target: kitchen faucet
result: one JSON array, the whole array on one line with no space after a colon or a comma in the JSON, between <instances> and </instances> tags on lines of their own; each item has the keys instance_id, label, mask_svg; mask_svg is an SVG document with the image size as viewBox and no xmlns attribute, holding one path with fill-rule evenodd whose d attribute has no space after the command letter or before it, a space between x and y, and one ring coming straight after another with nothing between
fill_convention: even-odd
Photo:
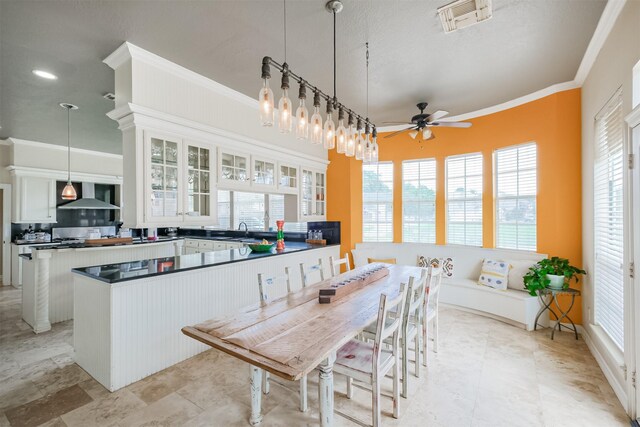
<instances>
[{"instance_id":1,"label":"kitchen faucet","mask_svg":"<svg viewBox=\"0 0 640 427\"><path fill-rule=\"evenodd\" d=\"M238 231L241 231L241 226L244 225L245 227L245 237L248 237L248 227L245 221L239 223Z\"/></svg>"}]
</instances>

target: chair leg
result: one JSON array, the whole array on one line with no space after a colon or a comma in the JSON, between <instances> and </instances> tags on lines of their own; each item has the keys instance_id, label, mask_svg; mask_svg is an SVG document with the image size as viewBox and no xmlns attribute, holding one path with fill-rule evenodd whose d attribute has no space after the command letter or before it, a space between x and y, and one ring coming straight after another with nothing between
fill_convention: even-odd
<instances>
[{"instance_id":1,"label":"chair leg","mask_svg":"<svg viewBox=\"0 0 640 427\"><path fill-rule=\"evenodd\" d=\"M308 408L307 387L307 377L305 374L300 380L299 388L300 400L300 411L302 412L306 412Z\"/></svg>"},{"instance_id":2,"label":"chair leg","mask_svg":"<svg viewBox=\"0 0 640 427\"><path fill-rule=\"evenodd\" d=\"M406 336L402 340L402 397L407 398L408 396L408 340ZM395 386L395 378L394 380L394 388ZM395 373L395 366L394 371Z\"/></svg>"},{"instance_id":3,"label":"chair leg","mask_svg":"<svg viewBox=\"0 0 640 427\"><path fill-rule=\"evenodd\" d=\"M396 351L395 359L395 363L393 369L393 418L399 418L400 392L399 388L400 374L400 362L398 353ZM403 388L405 388L407 384L408 377L407 375L405 382L403 382ZM380 391L378 387L378 396Z\"/></svg>"},{"instance_id":4,"label":"chair leg","mask_svg":"<svg viewBox=\"0 0 640 427\"><path fill-rule=\"evenodd\" d=\"M373 379L372 384L372 427L379 427L381 420L380 394L380 384L376 374ZM394 379L394 388L397 388L397 384ZM394 373L395 376L395 370Z\"/></svg>"},{"instance_id":5,"label":"chair leg","mask_svg":"<svg viewBox=\"0 0 640 427\"><path fill-rule=\"evenodd\" d=\"M270 390L269 385L269 378L270 374L266 371L263 371L262 384L262 391L264 395L268 394Z\"/></svg>"},{"instance_id":6,"label":"chair leg","mask_svg":"<svg viewBox=\"0 0 640 427\"><path fill-rule=\"evenodd\" d=\"M429 329L429 321L426 321L424 325L423 338L423 366L427 367L428 365L428 351Z\"/></svg>"},{"instance_id":7,"label":"chair leg","mask_svg":"<svg viewBox=\"0 0 640 427\"><path fill-rule=\"evenodd\" d=\"M351 377L347 377L347 398L350 399L353 397L353 380Z\"/></svg>"},{"instance_id":8,"label":"chair leg","mask_svg":"<svg viewBox=\"0 0 640 427\"><path fill-rule=\"evenodd\" d=\"M434 346L433 344L434 353L437 353L438 351L438 313L436 313L434 319L434 323L433 327L434 331L433 330L434 340Z\"/></svg>"},{"instance_id":9,"label":"chair leg","mask_svg":"<svg viewBox=\"0 0 640 427\"><path fill-rule=\"evenodd\" d=\"M421 342L421 331L417 331L414 340L414 344L415 366L415 376L420 379L420 364Z\"/></svg>"}]
</instances>

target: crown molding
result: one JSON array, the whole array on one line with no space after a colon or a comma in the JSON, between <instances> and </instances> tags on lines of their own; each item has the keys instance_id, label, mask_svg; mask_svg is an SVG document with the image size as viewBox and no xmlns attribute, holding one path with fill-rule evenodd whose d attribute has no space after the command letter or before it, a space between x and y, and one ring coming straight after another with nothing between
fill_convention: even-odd
<instances>
[{"instance_id":1,"label":"crown molding","mask_svg":"<svg viewBox=\"0 0 640 427\"><path fill-rule=\"evenodd\" d=\"M3 141L3 145L28 146L41 149L51 149L65 152L69 149L65 146L55 144L26 140L10 137ZM109 153L84 149L76 148L71 147L70 151L73 153L118 159L122 161L122 155L120 154Z\"/></svg>"},{"instance_id":2,"label":"crown molding","mask_svg":"<svg viewBox=\"0 0 640 427\"><path fill-rule=\"evenodd\" d=\"M185 80L193 83L253 108L258 109L259 105L257 100L219 83L209 78L195 72L153 53L139 47L129 42L125 42L102 61L114 70L130 59L135 59L163 70Z\"/></svg>"},{"instance_id":3,"label":"crown molding","mask_svg":"<svg viewBox=\"0 0 640 427\"><path fill-rule=\"evenodd\" d=\"M582 86L597 58L605 42L613 28L617 19L625 5L627 0L608 0L596 28L583 57L581 63L575 76L574 80L578 86Z\"/></svg>"},{"instance_id":4,"label":"crown molding","mask_svg":"<svg viewBox=\"0 0 640 427\"><path fill-rule=\"evenodd\" d=\"M11 176L24 176L48 178L52 178L58 180L67 180L68 172L64 170L48 169L10 165L5 168L9 172ZM71 171L70 175L72 181L91 182L105 184L122 184L122 176L117 175L95 174L94 173L78 172Z\"/></svg>"}]
</instances>

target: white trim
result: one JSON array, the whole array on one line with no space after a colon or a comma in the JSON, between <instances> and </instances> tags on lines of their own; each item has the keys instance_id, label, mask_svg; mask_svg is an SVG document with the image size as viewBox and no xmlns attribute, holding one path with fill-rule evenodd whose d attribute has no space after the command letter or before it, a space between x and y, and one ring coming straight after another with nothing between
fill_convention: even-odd
<instances>
[{"instance_id":1,"label":"white trim","mask_svg":"<svg viewBox=\"0 0 640 427\"><path fill-rule=\"evenodd\" d=\"M607 360L608 358L617 365L624 377L624 358L611 351L614 344L607 345L608 338L604 332L598 332L599 327L595 325L589 325L582 328L582 335L588 347L615 393L621 404L626 410L628 405L626 390L626 384L619 382L615 374ZM590 330L593 331L593 338L592 336ZM602 351L598 348L602 346ZM614 350L620 351L616 347ZM607 354L602 354L605 350Z\"/></svg>"},{"instance_id":2,"label":"white trim","mask_svg":"<svg viewBox=\"0 0 640 427\"><path fill-rule=\"evenodd\" d=\"M26 176L48 178L59 180L67 180L67 170L58 170L38 168L18 166L11 165L6 167L12 176ZM71 171L71 181L77 181L110 184L122 184L122 176L99 174L92 174L81 172L75 172Z\"/></svg>"},{"instance_id":3,"label":"white trim","mask_svg":"<svg viewBox=\"0 0 640 427\"><path fill-rule=\"evenodd\" d=\"M627 0L608 0L592 37L586 50L574 79L577 86L582 86L612 29Z\"/></svg>"},{"instance_id":4,"label":"white trim","mask_svg":"<svg viewBox=\"0 0 640 427\"><path fill-rule=\"evenodd\" d=\"M113 52L102 61L114 70L130 59L135 59L162 69L171 73L185 80L201 86L239 102L254 108L258 110L258 102L257 100L235 90L221 84L211 79L186 68L139 47L129 42L125 42Z\"/></svg>"},{"instance_id":5,"label":"white trim","mask_svg":"<svg viewBox=\"0 0 640 427\"><path fill-rule=\"evenodd\" d=\"M9 146L11 145L11 141L10 143L9 138L8 138L4 140L0 140L0 145L3 146Z\"/></svg>"},{"instance_id":6,"label":"white trim","mask_svg":"<svg viewBox=\"0 0 640 427\"><path fill-rule=\"evenodd\" d=\"M640 105L636 106L625 118L626 123L627 123L629 128L633 128L639 125L640 125Z\"/></svg>"},{"instance_id":7,"label":"white trim","mask_svg":"<svg viewBox=\"0 0 640 427\"><path fill-rule=\"evenodd\" d=\"M27 146L37 148L53 149L66 152L69 149L65 146L49 143L45 143L36 141L26 140L10 137L3 142L7 143L1 145L6 145ZM103 157L114 158L122 160L122 155L120 154L109 153L84 149L76 148L72 148L70 149L72 153L91 155Z\"/></svg>"},{"instance_id":8,"label":"white trim","mask_svg":"<svg viewBox=\"0 0 640 427\"><path fill-rule=\"evenodd\" d=\"M12 184L0 184L0 190L3 190L3 199L2 222L3 227L0 231L0 245L3 239L4 240L2 256L0 263L2 263L2 275L0 281L0 286L4 285L11 285L11 217L12 207L11 203L12 199ZM5 278L7 280L6 284L4 282Z\"/></svg>"},{"instance_id":9,"label":"white trim","mask_svg":"<svg viewBox=\"0 0 640 427\"><path fill-rule=\"evenodd\" d=\"M303 166L324 170L330 162L328 160L302 153L297 152L268 143L230 131L221 129L195 121L176 116L138 105L130 103L111 111L106 115L112 119L118 121L120 129L125 129L133 125L145 127L146 126L200 140L210 140L215 139L214 144L218 146L247 152L268 158L277 158L281 161L299 163ZM183 127L177 130L175 125ZM287 157L283 159L280 155ZM248 146L243 147L244 143Z\"/></svg>"}]
</instances>

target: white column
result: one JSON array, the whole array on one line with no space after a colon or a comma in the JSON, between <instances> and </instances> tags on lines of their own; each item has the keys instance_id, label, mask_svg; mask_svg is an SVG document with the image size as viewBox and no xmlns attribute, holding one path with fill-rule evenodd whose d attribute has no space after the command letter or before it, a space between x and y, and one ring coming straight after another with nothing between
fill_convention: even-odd
<instances>
[{"instance_id":1,"label":"white column","mask_svg":"<svg viewBox=\"0 0 640 427\"><path fill-rule=\"evenodd\" d=\"M33 330L36 334L48 331L52 328L49 318L49 269L51 252L47 250L34 250L33 254L36 265L35 310L35 318Z\"/></svg>"},{"instance_id":2,"label":"white column","mask_svg":"<svg viewBox=\"0 0 640 427\"><path fill-rule=\"evenodd\" d=\"M334 399L333 376L333 365L336 359L336 355L334 351L318 366L319 374L319 387L320 415L320 425L323 427L329 427L333 425Z\"/></svg>"}]
</instances>

